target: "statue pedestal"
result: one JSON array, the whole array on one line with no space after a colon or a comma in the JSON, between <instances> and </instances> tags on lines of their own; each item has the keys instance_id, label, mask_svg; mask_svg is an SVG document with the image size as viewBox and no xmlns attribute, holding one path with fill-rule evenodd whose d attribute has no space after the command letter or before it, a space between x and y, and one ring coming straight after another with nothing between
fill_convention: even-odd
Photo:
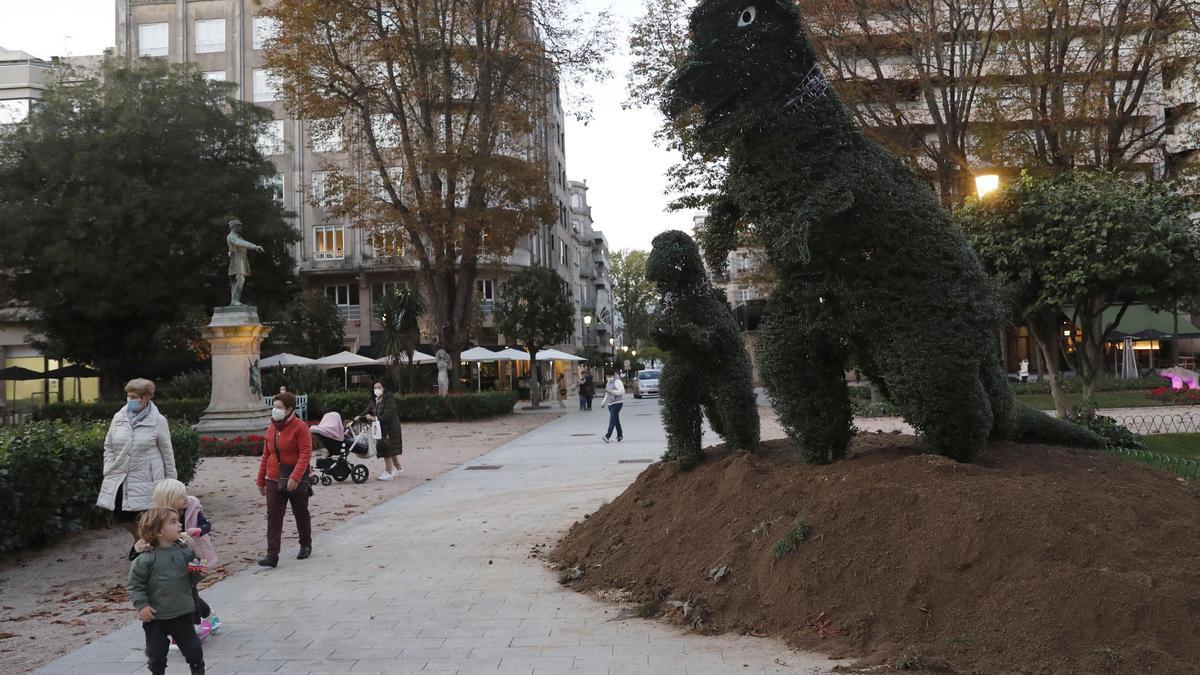
<instances>
[{"instance_id":1,"label":"statue pedestal","mask_svg":"<svg viewBox=\"0 0 1200 675\"><path fill-rule=\"evenodd\" d=\"M201 435L222 438L264 434L271 420L269 407L264 405L259 367L260 345L272 329L261 324L255 306L242 306L216 307L210 323L201 333L211 346L212 360L212 387L210 403L195 428Z\"/></svg>"}]
</instances>

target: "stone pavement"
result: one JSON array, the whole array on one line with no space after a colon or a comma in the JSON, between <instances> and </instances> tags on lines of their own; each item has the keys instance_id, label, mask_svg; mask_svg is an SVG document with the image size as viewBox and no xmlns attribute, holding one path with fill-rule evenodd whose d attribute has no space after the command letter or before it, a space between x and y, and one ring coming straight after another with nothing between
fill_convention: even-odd
<instances>
[{"instance_id":1,"label":"stone pavement","mask_svg":"<svg viewBox=\"0 0 1200 675\"><path fill-rule=\"evenodd\" d=\"M621 414L626 434L624 443L603 444L607 410L570 413L316 538L311 560L295 561L295 550L285 551L278 569L249 569L218 583L203 593L224 623L204 644L209 673L261 672L496 673L825 673L837 664L823 657L796 652L769 638L692 636L668 624L628 617L619 607L598 602L559 586L555 573L530 555L534 544L551 545L571 524L621 492L665 447L656 400L629 401ZM134 622L43 668L42 673L146 673L142 629ZM173 649L169 672L188 672L182 657ZM322 517L321 487L311 503L315 519Z\"/></svg>"}]
</instances>

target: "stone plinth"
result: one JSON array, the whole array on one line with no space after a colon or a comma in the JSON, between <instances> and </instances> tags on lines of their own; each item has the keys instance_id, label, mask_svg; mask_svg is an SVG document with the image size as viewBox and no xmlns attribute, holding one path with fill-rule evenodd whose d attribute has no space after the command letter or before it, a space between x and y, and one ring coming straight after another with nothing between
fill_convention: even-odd
<instances>
[{"instance_id":1,"label":"stone plinth","mask_svg":"<svg viewBox=\"0 0 1200 675\"><path fill-rule=\"evenodd\" d=\"M212 362L212 391L209 405L196 427L200 435L226 438L264 433L270 421L270 408L264 405L259 367L260 345L272 329L262 326L254 306L228 306L215 309L210 323L201 333L211 346Z\"/></svg>"}]
</instances>

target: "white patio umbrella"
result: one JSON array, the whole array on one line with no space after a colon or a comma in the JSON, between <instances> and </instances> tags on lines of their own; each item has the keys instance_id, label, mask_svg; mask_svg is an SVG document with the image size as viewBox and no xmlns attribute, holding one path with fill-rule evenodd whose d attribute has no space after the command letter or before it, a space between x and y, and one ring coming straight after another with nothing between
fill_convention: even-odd
<instances>
[{"instance_id":1,"label":"white patio umbrella","mask_svg":"<svg viewBox=\"0 0 1200 675\"><path fill-rule=\"evenodd\" d=\"M460 354L460 360L467 362L489 362L501 360L509 360L499 356L497 352L492 351L482 347L474 347L464 351Z\"/></svg>"},{"instance_id":2,"label":"white patio umbrella","mask_svg":"<svg viewBox=\"0 0 1200 675\"><path fill-rule=\"evenodd\" d=\"M315 361L313 365L325 368L342 367L344 371L344 388L348 388L348 367L355 366L368 366L381 365L378 360L372 359L347 351L323 357Z\"/></svg>"},{"instance_id":3,"label":"white patio umbrella","mask_svg":"<svg viewBox=\"0 0 1200 675\"><path fill-rule=\"evenodd\" d=\"M529 354L523 351L511 348L506 348L500 352L496 352L496 356L504 360L521 361L529 361Z\"/></svg>"},{"instance_id":4,"label":"white patio umbrella","mask_svg":"<svg viewBox=\"0 0 1200 675\"><path fill-rule=\"evenodd\" d=\"M414 350L412 358L412 363L417 364L436 363L436 357L429 355L418 350ZM380 358L379 362L386 365L395 365L395 359L391 356ZM397 357L401 364L408 364L408 359L406 354L401 354Z\"/></svg>"},{"instance_id":5,"label":"white patio umbrella","mask_svg":"<svg viewBox=\"0 0 1200 675\"><path fill-rule=\"evenodd\" d=\"M316 364L316 360L309 358L288 353L281 353L260 360L259 365L260 369L279 367L308 366Z\"/></svg>"},{"instance_id":6,"label":"white patio umbrella","mask_svg":"<svg viewBox=\"0 0 1200 675\"><path fill-rule=\"evenodd\" d=\"M554 360L577 361L586 361L587 359L582 357L567 353L554 349L543 349L537 353L536 360L541 361Z\"/></svg>"}]
</instances>

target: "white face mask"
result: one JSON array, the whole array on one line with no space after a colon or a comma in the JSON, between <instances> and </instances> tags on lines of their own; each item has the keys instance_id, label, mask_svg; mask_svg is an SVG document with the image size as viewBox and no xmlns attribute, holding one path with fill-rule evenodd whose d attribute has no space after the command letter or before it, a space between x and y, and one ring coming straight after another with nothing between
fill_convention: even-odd
<instances>
[{"instance_id":1,"label":"white face mask","mask_svg":"<svg viewBox=\"0 0 1200 675\"><path fill-rule=\"evenodd\" d=\"M282 421L287 415L286 410L279 408L272 408L271 415L273 420L278 421Z\"/></svg>"},{"instance_id":2,"label":"white face mask","mask_svg":"<svg viewBox=\"0 0 1200 675\"><path fill-rule=\"evenodd\" d=\"M374 388L374 393L377 398L382 396L384 392L385 391L381 388Z\"/></svg>"}]
</instances>

